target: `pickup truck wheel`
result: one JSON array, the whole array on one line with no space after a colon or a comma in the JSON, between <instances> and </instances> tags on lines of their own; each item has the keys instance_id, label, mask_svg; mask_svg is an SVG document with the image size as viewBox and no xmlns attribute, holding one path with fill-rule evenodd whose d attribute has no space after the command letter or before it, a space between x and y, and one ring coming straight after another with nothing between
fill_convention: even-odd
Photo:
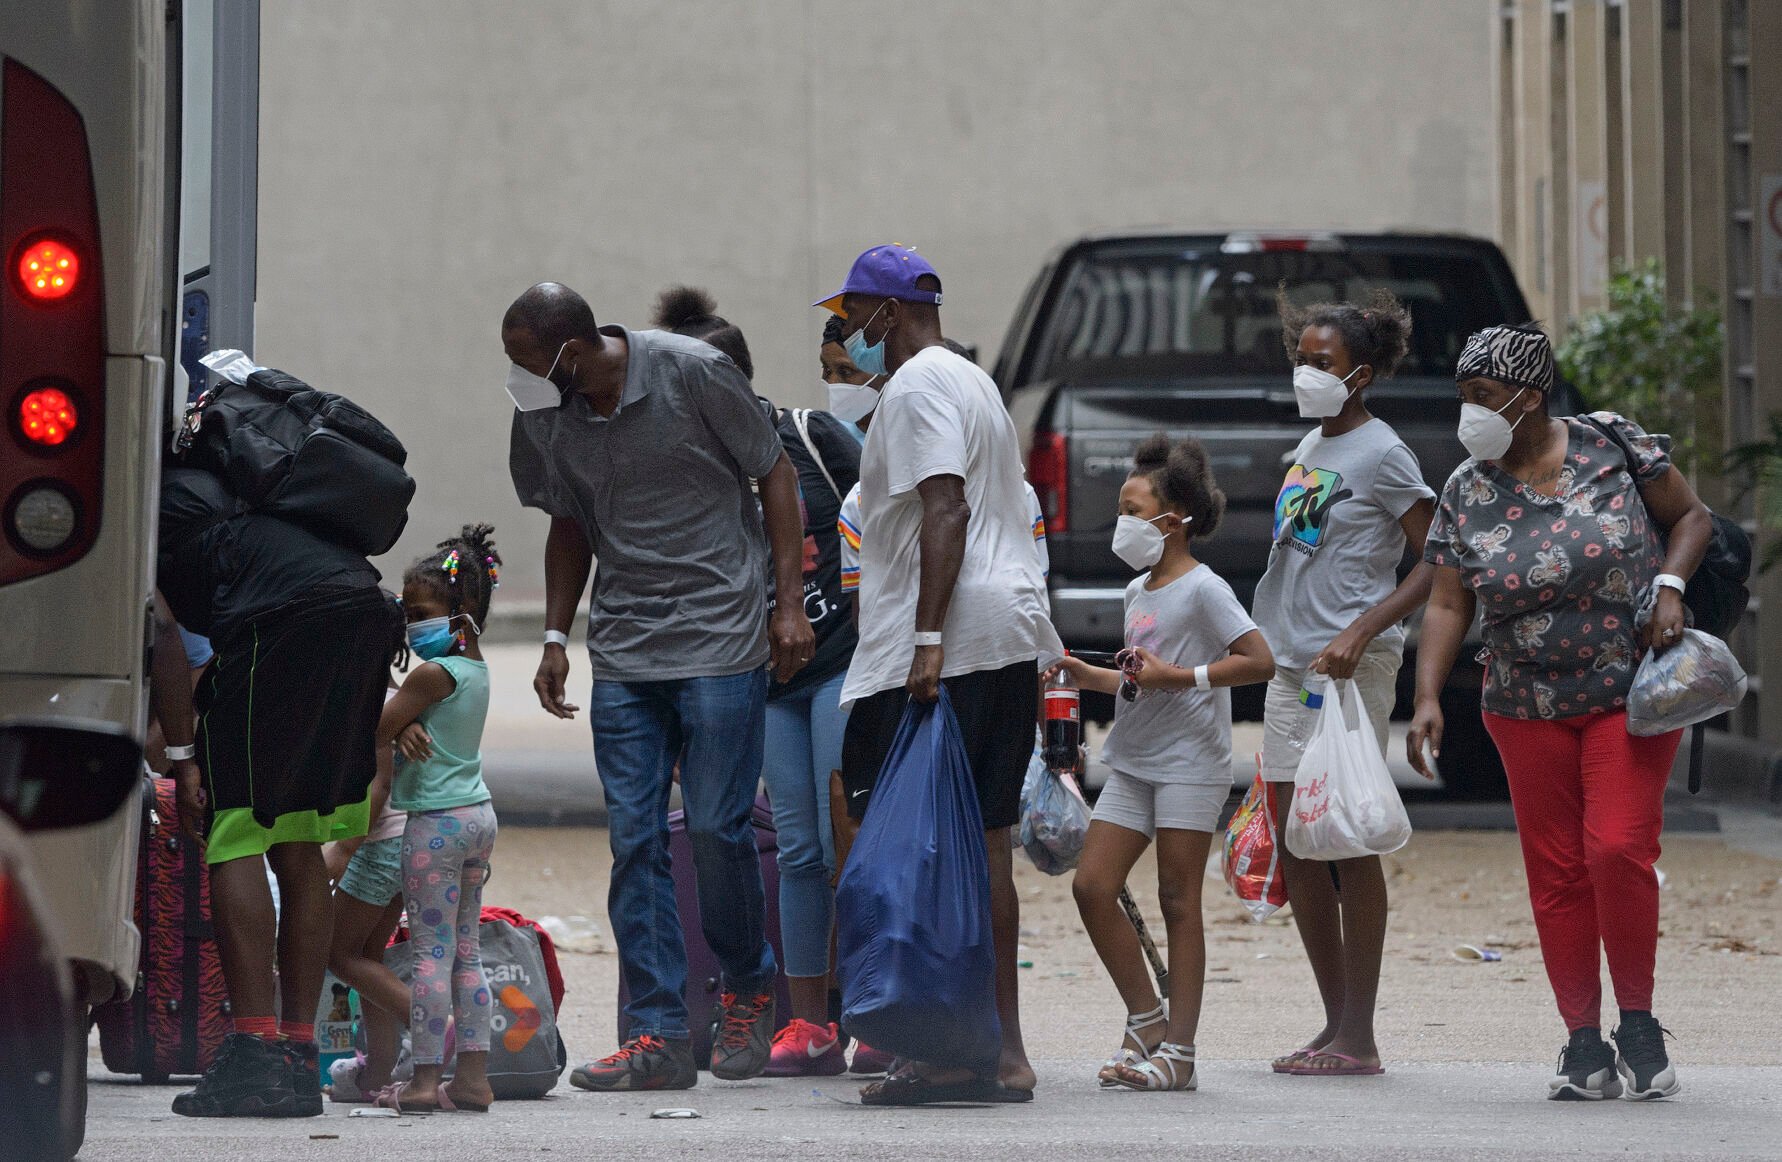
<instances>
[{"instance_id":1,"label":"pickup truck wheel","mask_svg":"<svg viewBox=\"0 0 1782 1162\"><path fill-rule=\"evenodd\" d=\"M1509 796L1508 784L1496 746L1486 731L1481 717L1479 684L1451 683L1444 689L1441 700L1444 719L1444 735L1438 768L1449 798L1468 801L1506 801Z\"/></svg>"}]
</instances>

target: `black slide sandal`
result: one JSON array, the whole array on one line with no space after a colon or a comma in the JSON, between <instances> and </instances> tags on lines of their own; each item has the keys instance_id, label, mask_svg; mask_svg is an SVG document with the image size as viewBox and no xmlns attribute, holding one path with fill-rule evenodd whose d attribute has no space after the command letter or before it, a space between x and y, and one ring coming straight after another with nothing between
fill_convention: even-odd
<instances>
[{"instance_id":1,"label":"black slide sandal","mask_svg":"<svg viewBox=\"0 0 1782 1162\"><path fill-rule=\"evenodd\" d=\"M997 1104L1011 1099L1001 1097L1004 1088L993 1078L977 1078L959 1083L937 1084L914 1074L888 1075L884 1080L864 1088L861 1094L861 1103L868 1106L903 1107L942 1104Z\"/></svg>"}]
</instances>

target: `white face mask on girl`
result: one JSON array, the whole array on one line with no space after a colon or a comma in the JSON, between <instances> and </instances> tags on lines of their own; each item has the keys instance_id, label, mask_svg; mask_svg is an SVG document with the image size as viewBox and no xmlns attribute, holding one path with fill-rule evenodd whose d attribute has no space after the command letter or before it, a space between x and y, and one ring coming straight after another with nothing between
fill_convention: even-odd
<instances>
[{"instance_id":1,"label":"white face mask on girl","mask_svg":"<svg viewBox=\"0 0 1782 1162\"><path fill-rule=\"evenodd\" d=\"M1502 413L1515 403L1527 388L1518 390L1503 407L1495 411L1473 403L1462 403L1457 436L1468 453L1477 460L1487 461L1500 459L1510 447L1514 429L1528 413L1524 411L1513 423L1505 419Z\"/></svg>"},{"instance_id":2,"label":"white face mask on girl","mask_svg":"<svg viewBox=\"0 0 1782 1162\"><path fill-rule=\"evenodd\" d=\"M1161 558L1167 535L1155 527L1155 522L1170 514L1164 513L1148 520L1125 514L1118 516L1112 542L1112 551L1134 570L1147 570ZM1185 525L1193 518L1183 518Z\"/></svg>"},{"instance_id":3,"label":"white face mask on girl","mask_svg":"<svg viewBox=\"0 0 1782 1162\"><path fill-rule=\"evenodd\" d=\"M1348 399L1359 386L1347 389L1347 381L1359 371L1360 367L1353 368L1348 376L1340 378L1331 373L1303 363L1294 369L1293 383L1300 416L1304 418L1328 418L1340 414Z\"/></svg>"}]
</instances>

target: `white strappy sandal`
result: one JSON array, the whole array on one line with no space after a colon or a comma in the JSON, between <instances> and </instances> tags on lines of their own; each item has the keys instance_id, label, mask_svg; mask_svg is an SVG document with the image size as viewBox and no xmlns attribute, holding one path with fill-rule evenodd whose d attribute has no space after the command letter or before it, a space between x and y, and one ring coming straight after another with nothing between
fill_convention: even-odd
<instances>
[{"instance_id":1,"label":"white strappy sandal","mask_svg":"<svg viewBox=\"0 0 1782 1162\"><path fill-rule=\"evenodd\" d=\"M1128 1070L1142 1078L1142 1082L1129 1081L1126 1076L1116 1071L1115 1084L1129 1089L1145 1091L1191 1091L1197 1089L1197 1079L1195 1063L1195 1046L1166 1042L1161 1042L1156 1052L1139 1064L1127 1066Z\"/></svg>"},{"instance_id":2,"label":"white strappy sandal","mask_svg":"<svg viewBox=\"0 0 1782 1162\"><path fill-rule=\"evenodd\" d=\"M1155 1008L1145 1013L1129 1014L1125 1026L1123 1043L1117 1055L1107 1060L1098 1074L1101 1088L1114 1088L1120 1084L1115 1078L1115 1069L1120 1066L1136 1067L1138 1063L1145 1061L1153 1050L1140 1035L1140 1031L1148 1026L1167 1022L1166 1002L1160 1002Z\"/></svg>"}]
</instances>

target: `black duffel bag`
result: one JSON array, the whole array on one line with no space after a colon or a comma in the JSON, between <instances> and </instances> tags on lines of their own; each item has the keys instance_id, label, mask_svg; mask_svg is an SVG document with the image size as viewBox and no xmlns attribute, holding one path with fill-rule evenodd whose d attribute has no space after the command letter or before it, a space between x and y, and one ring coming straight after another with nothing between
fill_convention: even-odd
<instances>
[{"instance_id":1,"label":"black duffel bag","mask_svg":"<svg viewBox=\"0 0 1782 1162\"><path fill-rule=\"evenodd\" d=\"M239 385L223 379L191 406L175 449L184 464L219 474L246 508L290 521L318 535L369 557L389 551L405 527L416 483L405 470L406 450L393 433L370 413L343 396L319 390L280 370L258 369Z\"/></svg>"}]
</instances>

